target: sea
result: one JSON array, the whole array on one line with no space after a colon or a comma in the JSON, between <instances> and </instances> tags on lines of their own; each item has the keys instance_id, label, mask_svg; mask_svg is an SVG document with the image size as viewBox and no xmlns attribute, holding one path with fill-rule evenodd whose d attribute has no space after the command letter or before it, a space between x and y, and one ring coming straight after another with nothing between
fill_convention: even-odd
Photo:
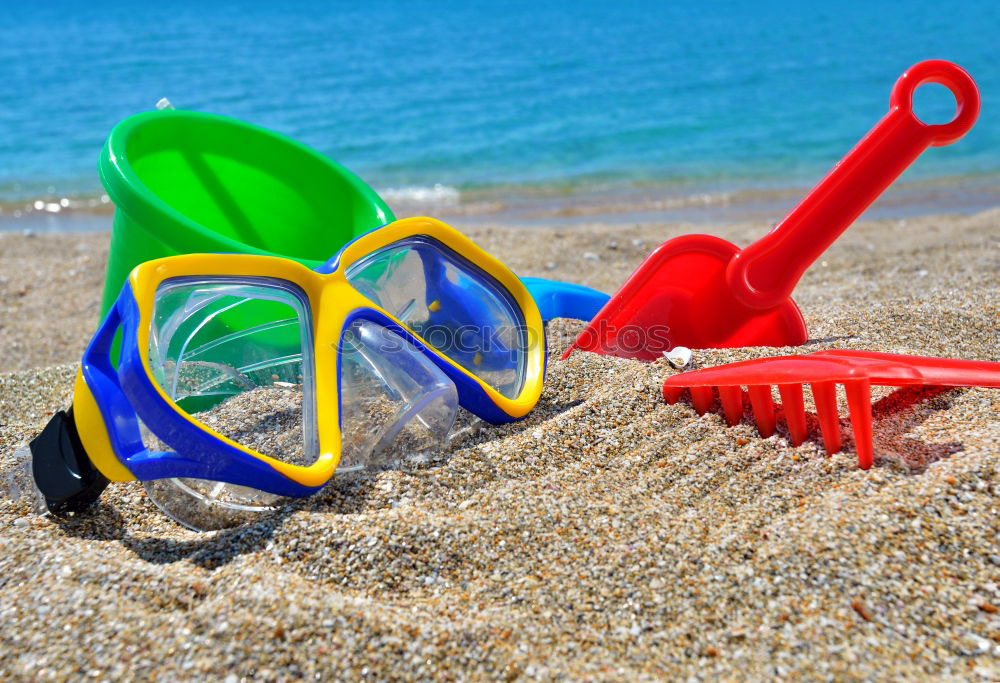
<instances>
[{"instance_id":1,"label":"sea","mask_svg":"<svg viewBox=\"0 0 1000 683\"><path fill-rule=\"evenodd\" d=\"M781 216L886 113L890 88L904 69L926 58L950 59L966 68L979 83L983 108L974 130L952 146L928 149L870 211L896 215L976 211L1000 204L1000 2L990 0L960 2L841 0L837 3L609 1L573 0L296 2L173 0L140 3L121 0L4 0L0 59L0 229L19 229L34 216L34 226L106 230L109 208L95 169L101 145L115 123L166 98L177 108L200 110L248 120L294 137L354 170L402 213L438 212L468 221L564 223L597 220L718 220L748 215ZM925 85L917 91L914 105L922 121L945 122L954 114L954 99L943 86Z\"/></svg>"}]
</instances>

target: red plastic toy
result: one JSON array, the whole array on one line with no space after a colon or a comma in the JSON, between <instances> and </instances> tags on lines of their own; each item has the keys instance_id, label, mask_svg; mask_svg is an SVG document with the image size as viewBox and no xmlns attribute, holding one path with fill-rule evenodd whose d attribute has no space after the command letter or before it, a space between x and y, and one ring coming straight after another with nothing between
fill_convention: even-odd
<instances>
[{"instance_id":1,"label":"red plastic toy","mask_svg":"<svg viewBox=\"0 0 1000 683\"><path fill-rule=\"evenodd\" d=\"M981 102L975 83L964 69L948 61L932 60L916 64L900 77L891 91L889 112L770 233L742 250L723 239L706 235L688 235L669 240L651 253L604 306L562 357L566 359L575 348L616 356L652 360L677 345L699 348L800 345L807 339L807 330L799 309L790 296L801 275L856 218L929 146L945 146L961 138L975 123ZM912 110L912 93L924 83L939 83L949 88L957 101L956 117L947 124L929 125L920 121Z\"/></svg>"},{"instance_id":2,"label":"red plastic toy","mask_svg":"<svg viewBox=\"0 0 1000 683\"><path fill-rule=\"evenodd\" d=\"M807 433L802 383L810 383L825 450L831 454L839 451L841 446L835 384L844 384L860 468L868 470L873 461L870 385L889 386L924 385L954 387L981 387L1000 388L1000 363L936 358L850 350L833 350L798 356L786 356L751 360L673 375L664 382L663 395L668 404L676 403L685 388L689 389L693 406L700 415L712 408L714 400L713 387L718 387L719 399L728 423L735 426L743 415L745 384L759 433L764 437L773 434L776 424L771 384L778 386L791 443L797 446L805 440Z\"/></svg>"}]
</instances>

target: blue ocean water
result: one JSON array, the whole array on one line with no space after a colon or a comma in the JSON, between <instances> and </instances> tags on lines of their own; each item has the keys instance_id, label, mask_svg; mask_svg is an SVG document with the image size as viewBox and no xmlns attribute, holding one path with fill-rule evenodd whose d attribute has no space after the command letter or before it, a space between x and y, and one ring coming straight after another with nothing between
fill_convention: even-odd
<instances>
[{"instance_id":1,"label":"blue ocean water","mask_svg":"<svg viewBox=\"0 0 1000 683\"><path fill-rule=\"evenodd\" d=\"M361 3L162 0L155 2L51 0L4 4L4 40L0 42L0 202L101 192L95 162L105 136L117 121L168 96L176 106L238 117L284 132L343 162L377 188L429 188L439 184L464 192L494 189L514 193L550 189L675 184L679 187L781 187L815 181L885 113L890 86L906 67L925 58L947 58L967 67L980 85L983 107L976 128L958 144L924 153L906 177L991 177L1000 173L1000 4L993 0L886 2L790 3L769 1L690 3L565 1L446 2L373 0ZM918 91L918 112L929 121L948 120L955 104L944 89L927 86Z\"/></svg>"}]
</instances>

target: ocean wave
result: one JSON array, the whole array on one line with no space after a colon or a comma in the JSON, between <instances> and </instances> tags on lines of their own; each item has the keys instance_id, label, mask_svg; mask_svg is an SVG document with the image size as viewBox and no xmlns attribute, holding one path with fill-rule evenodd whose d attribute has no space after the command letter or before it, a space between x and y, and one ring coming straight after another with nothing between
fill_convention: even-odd
<instances>
[{"instance_id":1,"label":"ocean wave","mask_svg":"<svg viewBox=\"0 0 1000 683\"><path fill-rule=\"evenodd\" d=\"M438 183L431 186L408 186L384 188L378 191L381 197L388 202L401 202L427 204L437 206L456 206L460 203L461 193L457 188Z\"/></svg>"},{"instance_id":2,"label":"ocean wave","mask_svg":"<svg viewBox=\"0 0 1000 683\"><path fill-rule=\"evenodd\" d=\"M108 195L102 193L89 196L47 196L43 198L32 198L20 200L0 200L0 218L20 218L35 214L85 213L92 214L103 214L113 212L113 206Z\"/></svg>"}]
</instances>

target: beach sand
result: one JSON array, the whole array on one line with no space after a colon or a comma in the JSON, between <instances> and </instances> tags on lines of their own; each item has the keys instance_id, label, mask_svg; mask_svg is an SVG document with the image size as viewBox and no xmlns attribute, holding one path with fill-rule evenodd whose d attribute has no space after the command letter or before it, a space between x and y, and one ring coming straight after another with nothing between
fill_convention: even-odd
<instances>
[{"instance_id":1,"label":"beach sand","mask_svg":"<svg viewBox=\"0 0 1000 683\"><path fill-rule=\"evenodd\" d=\"M541 679L999 679L1000 666L1000 390L902 390L874 404L876 466L860 471L843 406L844 451L829 458L819 444L814 421L806 444L790 448L782 425L772 438L760 439L749 415L731 429L716 412L699 417L685 401L670 407L661 398L662 379L675 372L663 360L648 364L580 352L557 360L581 323L558 320L549 327L550 360L544 397L526 420L465 437L428 465L335 480L324 491L245 526L209 534L186 531L158 512L137 483L111 485L93 510L65 519L35 517L5 501L0 509L0 675L4 680L145 677L223 680L292 678ZM844 347L998 361L1000 208L971 216L938 216L862 222L851 228L805 275L794 294L808 322L811 341L801 348L694 351L694 368L768 355ZM15 448L37 433L52 412L67 405L78 359L96 324L107 234L0 235L0 456L7 467ZM745 245L767 230L766 222L722 225L653 224L554 228L475 227L468 234L521 274L566 279L612 291L656 244L675 235L705 231Z\"/></svg>"}]
</instances>

